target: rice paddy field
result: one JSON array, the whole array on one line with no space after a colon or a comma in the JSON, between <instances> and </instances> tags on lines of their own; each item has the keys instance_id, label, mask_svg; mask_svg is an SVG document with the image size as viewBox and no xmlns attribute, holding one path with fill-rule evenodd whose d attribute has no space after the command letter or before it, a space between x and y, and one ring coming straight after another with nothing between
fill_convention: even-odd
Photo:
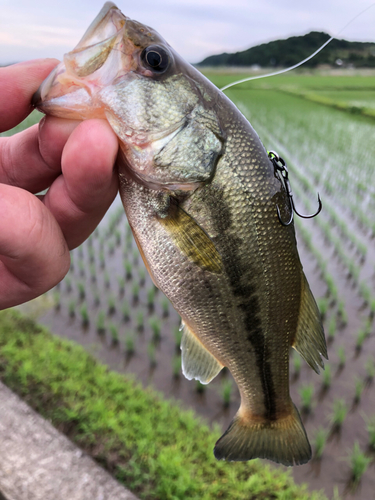
<instances>
[{"instance_id":1,"label":"rice paddy field","mask_svg":"<svg viewBox=\"0 0 375 500\"><path fill-rule=\"evenodd\" d=\"M304 214L316 211L318 191L324 208L318 217L308 220L295 218L299 252L308 280L319 305L327 337L329 358L324 372L317 376L296 353L291 353L291 395L300 411L313 448L314 457L310 464L293 468L295 481L307 484L313 490L323 489L329 498L369 499L374 497L375 481L375 195L375 73L320 73L316 72L280 76L243 84L225 92L252 124L267 149L277 151L287 163L297 209ZM44 296L23 306L22 310L32 315L58 335L75 340L113 369L135 375L145 386L150 384L170 398L176 398L210 422L216 422L225 429L239 407L239 393L226 370L207 386L185 379L181 374L179 317L162 293L154 287L139 254L120 202L117 198L110 210L92 236L80 247L71 252L71 268L64 280ZM204 73L220 87L245 75L208 70ZM36 115L28 120L28 124L40 117Z\"/></svg>"}]
</instances>

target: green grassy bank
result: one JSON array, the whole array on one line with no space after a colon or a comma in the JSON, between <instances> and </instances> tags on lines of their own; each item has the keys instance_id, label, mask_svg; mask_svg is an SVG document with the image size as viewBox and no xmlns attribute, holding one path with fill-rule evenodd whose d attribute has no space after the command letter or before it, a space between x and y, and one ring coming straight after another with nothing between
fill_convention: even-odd
<instances>
[{"instance_id":1,"label":"green grassy bank","mask_svg":"<svg viewBox=\"0 0 375 500\"><path fill-rule=\"evenodd\" d=\"M320 499L325 497L319 493L307 493L305 489L295 485L288 474L272 469L257 460L247 463L231 463L219 462L214 459L212 450L220 431L209 427L198 421L191 412L181 410L178 405L164 400L152 390L144 390L135 382L119 374L109 371L76 344L58 339L32 321L21 316L12 311L2 311L0 315L0 379L23 398L34 408L113 473L115 477L143 499L244 499L248 500L277 499Z\"/></svg>"}]
</instances>

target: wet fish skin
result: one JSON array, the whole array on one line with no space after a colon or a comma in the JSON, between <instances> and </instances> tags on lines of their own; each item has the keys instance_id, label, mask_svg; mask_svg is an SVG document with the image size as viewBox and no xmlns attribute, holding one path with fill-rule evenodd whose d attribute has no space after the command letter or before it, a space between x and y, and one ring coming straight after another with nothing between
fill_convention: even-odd
<instances>
[{"instance_id":1,"label":"wet fish skin","mask_svg":"<svg viewBox=\"0 0 375 500\"><path fill-rule=\"evenodd\" d=\"M288 205L285 191L255 131L231 101L194 68L181 59L155 31L123 15L114 4L107 3L75 49L67 55L35 96L34 102L42 111L59 116L80 118L105 117L119 137L120 151L117 162L120 178L120 191L125 210L140 252L155 283L169 298L183 319L182 362L184 375L208 383L225 366L230 369L241 395L241 406L231 425L216 444L214 452L218 459L245 460L259 457L290 465L306 463L311 456L311 449L298 413L289 395L289 350L293 345L316 372L323 366L322 356L327 357L324 335L317 308L304 275L298 255L293 224L287 227L281 225L276 214L276 203L280 208L283 219L288 219ZM147 47L167 68L162 70L151 68L147 61Z\"/></svg>"}]
</instances>

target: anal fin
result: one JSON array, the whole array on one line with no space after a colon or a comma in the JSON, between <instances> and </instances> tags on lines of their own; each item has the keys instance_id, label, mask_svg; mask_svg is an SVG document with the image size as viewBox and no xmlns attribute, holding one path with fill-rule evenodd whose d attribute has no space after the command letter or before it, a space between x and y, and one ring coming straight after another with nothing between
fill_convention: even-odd
<instances>
[{"instance_id":1,"label":"anal fin","mask_svg":"<svg viewBox=\"0 0 375 500\"><path fill-rule=\"evenodd\" d=\"M328 359L326 343L323 329L318 308L307 281L304 273L302 276L301 299L300 311L297 332L292 347L301 355L314 371L319 372L319 367L324 368L322 357Z\"/></svg>"},{"instance_id":2,"label":"anal fin","mask_svg":"<svg viewBox=\"0 0 375 500\"><path fill-rule=\"evenodd\" d=\"M216 377L223 367L223 365L208 351L194 334L189 329L186 324L182 323L183 334L181 342L182 360L182 370L185 377L189 380L195 379L200 381L203 384L208 384L212 379Z\"/></svg>"}]
</instances>

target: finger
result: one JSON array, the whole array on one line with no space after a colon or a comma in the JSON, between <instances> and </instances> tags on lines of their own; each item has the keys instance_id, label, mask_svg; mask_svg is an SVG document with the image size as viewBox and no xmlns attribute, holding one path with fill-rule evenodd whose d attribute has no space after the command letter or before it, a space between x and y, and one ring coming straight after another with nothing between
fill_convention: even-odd
<instances>
[{"instance_id":1,"label":"finger","mask_svg":"<svg viewBox=\"0 0 375 500\"><path fill-rule=\"evenodd\" d=\"M15 187L0 185L0 210L1 214L0 247L0 309L10 307L32 299L48 290L58 283L65 275L69 269L70 259L68 248L60 228L50 213L39 199L28 192Z\"/></svg>"},{"instance_id":2,"label":"finger","mask_svg":"<svg viewBox=\"0 0 375 500\"><path fill-rule=\"evenodd\" d=\"M57 59L38 59L9 66L4 68L0 68L0 86L1 90L0 97L1 121L0 126L0 132L10 129L22 121L33 109L31 105L31 98L42 82L59 62Z\"/></svg>"},{"instance_id":3,"label":"finger","mask_svg":"<svg viewBox=\"0 0 375 500\"><path fill-rule=\"evenodd\" d=\"M63 149L71 133L80 122L73 120L65 120L53 117L44 117L40 124L32 127L11 137L0 138L0 182L6 184L20 187L34 193L40 192L50 186L54 179L61 174L61 157Z\"/></svg>"},{"instance_id":4,"label":"finger","mask_svg":"<svg viewBox=\"0 0 375 500\"><path fill-rule=\"evenodd\" d=\"M117 138L107 122L103 120L89 120L81 123L73 132L66 143L62 156L62 169L63 175L57 178L48 191L44 199L44 203L54 216L59 224L70 249L74 248L80 244L90 235L102 218L114 199L118 189L117 173L113 170L118 148L118 142Z\"/></svg>"}]
</instances>

